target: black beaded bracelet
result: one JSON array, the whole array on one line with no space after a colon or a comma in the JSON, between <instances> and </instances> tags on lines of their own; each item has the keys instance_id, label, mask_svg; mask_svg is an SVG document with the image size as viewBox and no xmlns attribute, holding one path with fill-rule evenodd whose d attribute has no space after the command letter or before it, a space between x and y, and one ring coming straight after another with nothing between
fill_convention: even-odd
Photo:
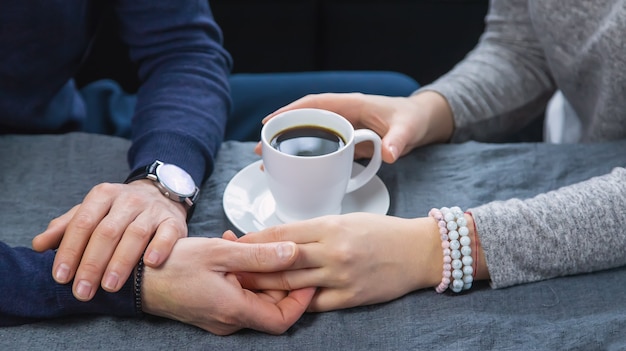
<instances>
[{"instance_id":1,"label":"black beaded bracelet","mask_svg":"<svg viewBox=\"0 0 626 351\"><path fill-rule=\"evenodd\" d=\"M134 281L135 304L136 313L139 315L143 314L142 308L141 289L141 283L143 272L144 267L143 254L140 259L136 268L135 280Z\"/></svg>"}]
</instances>

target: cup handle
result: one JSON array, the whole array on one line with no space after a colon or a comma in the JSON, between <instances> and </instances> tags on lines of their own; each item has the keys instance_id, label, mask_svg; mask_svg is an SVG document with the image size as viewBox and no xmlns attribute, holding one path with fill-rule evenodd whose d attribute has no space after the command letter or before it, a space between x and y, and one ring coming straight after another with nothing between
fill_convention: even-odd
<instances>
[{"instance_id":1,"label":"cup handle","mask_svg":"<svg viewBox=\"0 0 626 351\"><path fill-rule=\"evenodd\" d=\"M371 141L374 145L374 150L373 155L368 164L360 173L350 179L348 183L346 193L349 193L358 189L368 183L376 174L381 167L382 159L381 145L382 143L381 138L374 131L367 129L357 129L354 134L354 141L355 145L362 142Z\"/></svg>"}]
</instances>

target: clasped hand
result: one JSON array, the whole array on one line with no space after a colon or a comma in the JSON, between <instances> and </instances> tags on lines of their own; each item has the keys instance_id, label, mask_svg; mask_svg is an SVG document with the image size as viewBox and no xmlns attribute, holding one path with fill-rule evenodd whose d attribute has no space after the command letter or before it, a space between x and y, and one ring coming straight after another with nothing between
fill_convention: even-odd
<instances>
[{"instance_id":1,"label":"clasped hand","mask_svg":"<svg viewBox=\"0 0 626 351\"><path fill-rule=\"evenodd\" d=\"M287 269L296 257L296 248L293 243L245 244L214 238L187 238L186 213L184 207L163 196L155 186L148 181L137 181L130 184L101 184L93 188L81 203L51 222L46 230L33 240L33 247L40 251L59 247L53 265L53 274L58 283L68 283L73 279L73 292L78 299L86 301L93 297L100 284L107 291L118 291L131 275L145 248L146 267L142 287L143 310L148 313L175 319L221 335L229 334L243 328L251 328L274 334L285 332L304 313L314 293L314 287L289 292L267 291L252 291L243 288L232 272L245 271L261 272Z\"/></svg>"},{"instance_id":2,"label":"clasped hand","mask_svg":"<svg viewBox=\"0 0 626 351\"><path fill-rule=\"evenodd\" d=\"M292 243L246 244L215 238L185 238L178 240L168 260L158 268L146 268L142 287L143 310L148 313L173 319L196 326L219 335L231 334L243 328L249 328L273 334L281 334L294 324L305 311L315 292L315 288L296 289L288 293L280 291L253 291L243 288L234 272L242 271L269 272L286 269L292 265L297 255L297 247Z\"/></svg>"},{"instance_id":3,"label":"clasped hand","mask_svg":"<svg viewBox=\"0 0 626 351\"><path fill-rule=\"evenodd\" d=\"M251 289L293 290L308 287L319 287L308 311L326 311L389 301L418 289L435 286L441 278L442 250L436 222L429 217L410 219L366 213L352 213L343 215L322 217L300 222L281 225L243 236L237 241L247 243L260 243L290 241L298 244L298 255L287 271L270 273L237 273L242 285ZM233 240L234 234L226 232L224 238Z\"/></svg>"}]
</instances>

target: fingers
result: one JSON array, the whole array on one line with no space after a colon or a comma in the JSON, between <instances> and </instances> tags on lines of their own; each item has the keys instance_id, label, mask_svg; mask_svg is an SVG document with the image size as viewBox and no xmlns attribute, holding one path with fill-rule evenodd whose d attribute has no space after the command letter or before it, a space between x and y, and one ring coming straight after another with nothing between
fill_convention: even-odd
<instances>
[{"instance_id":1,"label":"fingers","mask_svg":"<svg viewBox=\"0 0 626 351\"><path fill-rule=\"evenodd\" d=\"M143 253L144 263L151 267L158 267L169 255L177 240L187 235L187 229L183 222L170 217L157 225L152 223L154 217L142 214L127 226L112 256L108 260L104 260L99 263L107 267L100 283L104 290L111 292L119 291L132 272ZM89 247L99 248L99 244L90 242ZM92 252L86 251L85 256L90 257ZM144 254L141 248L147 247L148 246Z\"/></svg>"},{"instance_id":2,"label":"fingers","mask_svg":"<svg viewBox=\"0 0 626 351\"><path fill-rule=\"evenodd\" d=\"M326 93L308 95L281 108L264 118L263 123L280 113L299 108L320 108L340 114L350 121L355 128L368 128L383 136L382 158L385 163L392 163L416 146L424 143L424 132L415 129L422 125L424 112L420 105L416 106L411 100L403 97L391 97L353 93ZM372 148L366 143L357 146L355 156L357 158L366 158L371 157ZM255 152L260 155L260 149L258 144L255 148Z\"/></svg>"},{"instance_id":3,"label":"fingers","mask_svg":"<svg viewBox=\"0 0 626 351\"><path fill-rule=\"evenodd\" d=\"M297 252L288 264L278 265L273 269L241 269L237 271L245 272L270 272L287 269L293 270L294 269L313 268L323 266L327 260L328 251L320 241L324 239L324 230L319 228L325 228L320 222L326 221L323 217L309 220L292 223L271 227L259 232L247 234L238 239L237 243L261 244L265 243L270 244L278 244L282 242L287 243L297 244Z\"/></svg>"},{"instance_id":4,"label":"fingers","mask_svg":"<svg viewBox=\"0 0 626 351\"><path fill-rule=\"evenodd\" d=\"M57 249L62 239L68 224L76 212L80 205L76 205L66 213L52 220L45 231L33 238L32 242L32 246L35 251L42 252L51 249Z\"/></svg>"},{"instance_id":5,"label":"fingers","mask_svg":"<svg viewBox=\"0 0 626 351\"><path fill-rule=\"evenodd\" d=\"M361 305L363 303L353 302L352 296L353 297L349 290L331 289L325 289L317 294L311 302L306 310L309 312L324 312L354 307Z\"/></svg>"},{"instance_id":6,"label":"fingers","mask_svg":"<svg viewBox=\"0 0 626 351\"><path fill-rule=\"evenodd\" d=\"M283 112L300 108L316 108L328 110L339 114L349 119L356 116L354 112L362 105L361 98L364 95L357 93L325 93L321 94L314 94L308 95L289 104L277 110L266 117L262 121L262 123L266 123L272 117Z\"/></svg>"},{"instance_id":7,"label":"fingers","mask_svg":"<svg viewBox=\"0 0 626 351\"><path fill-rule=\"evenodd\" d=\"M242 317L245 321L246 327L268 333L278 335L283 333L296 323L306 310L314 295L316 290L315 288L306 288L289 292L289 294L276 304L264 300L260 298L251 291L244 290L253 308L245 309L247 315Z\"/></svg>"},{"instance_id":8,"label":"fingers","mask_svg":"<svg viewBox=\"0 0 626 351\"><path fill-rule=\"evenodd\" d=\"M98 196L104 192L108 192L108 187L112 184L101 184L93 189L86 197L84 201L76 211L67 226L63 239L60 244L53 265L53 276L56 281L61 284L66 284L73 278L84 251L91 235L99 223L109 211L111 204L109 196ZM89 287L84 287L84 290Z\"/></svg>"},{"instance_id":9,"label":"fingers","mask_svg":"<svg viewBox=\"0 0 626 351\"><path fill-rule=\"evenodd\" d=\"M259 272L269 272L281 270L288 268L292 264L295 259L297 248L294 242L278 242L259 244L247 244L236 242L224 241L224 245L215 245L207 248L208 253L211 257L212 264L215 270L226 272L238 272L242 271Z\"/></svg>"},{"instance_id":10,"label":"fingers","mask_svg":"<svg viewBox=\"0 0 626 351\"><path fill-rule=\"evenodd\" d=\"M382 158L385 163L393 163L402 155L407 152L406 146L411 138L411 129L404 123L397 122L389 123L398 111L390 106L403 106L405 98L397 99L386 97L374 96L357 93L327 93L308 95L289 104L275 111L263 119L263 123L280 113L299 108L320 108L340 114L350 121L357 128L369 128L383 136ZM356 147L355 158L371 158L372 148L367 142ZM254 149L256 154L261 155L261 147L258 143Z\"/></svg>"},{"instance_id":11,"label":"fingers","mask_svg":"<svg viewBox=\"0 0 626 351\"><path fill-rule=\"evenodd\" d=\"M223 239L231 241L237 241L238 238L234 232L230 230L228 230L224 232L222 236Z\"/></svg>"},{"instance_id":12,"label":"fingers","mask_svg":"<svg viewBox=\"0 0 626 351\"><path fill-rule=\"evenodd\" d=\"M100 262L107 267L100 283L104 290L111 292L119 291L132 272L143 252L142 248L146 247L147 243L152 239L150 246L157 243L159 248L147 249L144 256L144 262L151 260L150 265L152 267L158 266L154 262L160 263L166 255L158 253L170 253L177 239L186 235L186 229L176 225L176 221L169 219L157 226L151 223L152 216L141 215L127 226L111 258ZM90 251L86 250L85 256L96 255ZM88 248L92 247L91 241ZM98 247L96 243L93 247ZM79 273L76 274L78 279Z\"/></svg>"},{"instance_id":13,"label":"fingers","mask_svg":"<svg viewBox=\"0 0 626 351\"><path fill-rule=\"evenodd\" d=\"M73 293L78 300L87 301L92 298L100 285L107 291L112 292L118 291L130 275L141 255L145 252L145 262L147 266L157 266L167 258L177 240L187 234L184 207L166 198L151 184L141 181L129 185L117 184L100 184L93 188L76 211L67 225L57 252L53 266L53 276L57 282L64 284L74 279L73 286Z\"/></svg>"},{"instance_id":14,"label":"fingers","mask_svg":"<svg viewBox=\"0 0 626 351\"><path fill-rule=\"evenodd\" d=\"M290 270L279 272L264 273L242 272L237 274L240 283L244 288L252 290L282 290L287 291L314 286L321 286L328 285L322 269L316 268L305 269Z\"/></svg>"},{"instance_id":15,"label":"fingers","mask_svg":"<svg viewBox=\"0 0 626 351\"><path fill-rule=\"evenodd\" d=\"M290 290L313 286L328 286L333 283L326 274L326 266L332 262L332 258L328 254L328 249L321 244L317 243L311 243L307 244L298 244L298 252L292 264L283 270L259 272L251 271L240 271L237 275L241 285L246 289L257 290Z\"/></svg>"},{"instance_id":16,"label":"fingers","mask_svg":"<svg viewBox=\"0 0 626 351\"><path fill-rule=\"evenodd\" d=\"M173 217L169 217L157 225L156 232L145 251L144 260L145 264L154 267L156 267L163 263L168 256L177 240L187 236L187 229L186 222ZM133 246L133 243L126 246L131 247L144 247L150 238L151 231L140 231L140 234L131 236L132 237L141 237L144 244L143 246ZM150 222L146 222L142 227L143 228L149 227ZM154 219L147 218L149 221Z\"/></svg>"},{"instance_id":17,"label":"fingers","mask_svg":"<svg viewBox=\"0 0 626 351\"><path fill-rule=\"evenodd\" d=\"M279 225L270 227L258 232L250 233L247 234L238 239L239 242L250 243L263 243L285 241L292 241L298 244L308 243L317 241L324 235L319 231L320 223L323 219L317 218L314 219Z\"/></svg>"},{"instance_id":18,"label":"fingers","mask_svg":"<svg viewBox=\"0 0 626 351\"><path fill-rule=\"evenodd\" d=\"M288 294L288 291L278 290L265 290L263 291L258 291L256 292L257 296L265 301L276 303L281 300L285 298Z\"/></svg>"},{"instance_id":19,"label":"fingers","mask_svg":"<svg viewBox=\"0 0 626 351\"><path fill-rule=\"evenodd\" d=\"M85 248L74 278L73 291L76 298L82 301L90 300L94 295L100 285L106 290L112 292L119 290L128 277L139 259L139 256L150 239L153 229L149 227L140 231L138 225L133 222L135 216L134 212L116 210L114 206L108 214L100 222L93 231ZM137 232L142 233L137 236Z\"/></svg>"}]
</instances>

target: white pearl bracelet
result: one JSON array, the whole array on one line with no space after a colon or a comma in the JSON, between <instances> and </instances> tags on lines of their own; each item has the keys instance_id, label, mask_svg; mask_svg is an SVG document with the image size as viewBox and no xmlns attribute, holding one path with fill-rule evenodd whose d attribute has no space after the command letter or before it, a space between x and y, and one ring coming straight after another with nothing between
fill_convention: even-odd
<instances>
[{"instance_id":1,"label":"white pearl bracelet","mask_svg":"<svg viewBox=\"0 0 626 351\"><path fill-rule=\"evenodd\" d=\"M443 255L443 270L441 283L435 288L438 293L442 293L449 288L456 293L470 289L473 282L473 262L471 246L471 241L464 213L459 207L455 206L450 208L444 207L440 209L433 208L429 213L438 223L442 243Z\"/></svg>"}]
</instances>

